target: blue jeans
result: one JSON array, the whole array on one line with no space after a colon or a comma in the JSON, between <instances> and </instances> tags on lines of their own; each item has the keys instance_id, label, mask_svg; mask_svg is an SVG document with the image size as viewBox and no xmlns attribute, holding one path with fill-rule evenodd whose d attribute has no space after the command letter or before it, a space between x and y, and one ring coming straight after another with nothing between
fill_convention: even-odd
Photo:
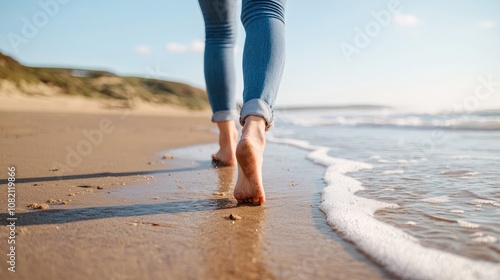
<instances>
[{"instance_id":1,"label":"blue jeans","mask_svg":"<svg viewBox=\"0 0 500 280\"><path fill-rule=\"evenodd\" d=\"M243 99L244 103L239 118L240 123L244 125L245 118L250 115L260 116L265 119L268 128L273 124L273 105L276 99L285 61L285 37L284 8L286 0L242 0L241 20L245 29L246 36L243 54L243 78L244 84ZM217 122L237 119L238 115L236 110L235 93L234 50L237 28L237 6L236 0L199 0L205 23L206 40L204 58L204 70L207 90L209 99L213 112L212 121Z\"/></svg>"}]
</instances>

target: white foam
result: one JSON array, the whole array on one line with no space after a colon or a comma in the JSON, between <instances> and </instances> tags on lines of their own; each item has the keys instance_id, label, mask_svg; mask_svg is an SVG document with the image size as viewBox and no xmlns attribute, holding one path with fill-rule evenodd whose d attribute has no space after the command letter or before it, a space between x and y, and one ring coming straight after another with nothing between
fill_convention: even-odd
<instances>
[{"instance_id":1,"label":"white foam","mask_svg":"<svg viewBox=\"0 0 500 280\"><path fill-rule=\"evenodd\" d=\"M462 214L465 212L462 210L450 210L450 213Z\"/></svg>"},{"instance_id":2,"label":"white foam","mask_svg":"<svg viewBox=\"0 0 500 280\"><path fill-rule=\"evenodd\" d=\"M381 173L381 174L385 175L392 174L403 174L404 172L404 170L399 169L397 170L386 170Z\"/></svg>"},{"instance_id":3,"label":"white foam","mask_svg":"<svg viewBox=\"0 0 500 280\"><path fill-rule=\"evenodd\" d=\"M323 178L327 185L322 192L322 201L319 208L327 215L327 222L341 234L346 239L356 244L357 248L364 252L386 268L403 278L414 279L496 279L500 272L500 265L483 261L473 260L457 255L435 249L423 247L419 244L417 239L401 230L374 218L375 211L386 208L398 207L398 205L360 197L354 194L358 191L364 189L360 181L346 175L347 173L372 168L372 166L366 163L332 157L328 155L329 148L319 147L313 150L311 144L282 139L281 142L293 145L297 143L296 147L312 150L307 157L312 161L327 168ZM277 138L272 141L277 143Z\"/></svg>"},{"instance_id":4,"label":"white foam","mask_svg":"<svg viewBox=\"0 0 500 280\"><path fill-rule=\"evenodd\" d=\"M410 160L400 159L394 160L390 160L384 159L379 156L376 157L372 156L369 158L377 160L377 162L385 164L405 164L414 163L418 163L419 161L414 159ZM424 161L428 159L421 158L420 161Z\"/></svg>"},{"instance_id":5,"label":"white foam","mask_svg":"<svg viewBox=\"0 0 500 280\"><path fill-rule=\"evenodd\" d=\"M480 225L463 220L457 220L457 224L458 223L460 227L466 228L475 229L480 227Z\"/></svg>"},{"instance_id":6,"label":"white foam","mask_svg":"<svg viewBox=\"0 0 500 280\"><path fill-rule=\"evenodd\" d=\"M472 240L473 242L482 243L487 243L485 244L491 243L495 243L497 240L497 238L493 236L489 235L486 235L486 236L474 238Z\"/></svg>"},{"instance_id":7,"label":"white foam","mask_svg":"<svg viewBox=\"0 0 500 280\"><path fill-rule=\"evenodd\" d=\"M481 204L492 204L496 201L490 200L480 199L477 199L473 200L473 202Z\"/></svg>"},{"instance_id":8,"label":"white foam","mask_svg":"<svg viewBox=\"0 0 500 280\"><path fill-rule=\"evenodd\" d=\"M468 159L472 158L468 155L458 155L454 156L454 159Z\"/></svg>"},{"instance_id":9,"label":"white foam","mask_svg":"<svg viewBox=\"0 0 500 280\"><path fill-rule=\"evenodd\" d=\"M412 226L416 225L416 222L412 221L409 221L404 224Z\"/></svg>"},{"instance_id":10,"label":"white foam","mask_svg":"<svg viewBox=\"0 0 500 280\"><path fill-rule=\"evenodd\" d=\"M420 200L427 203L437 204L440 203L445 203L450 201L450 199L446 196L438 196L434 197L431 197L423 199Z\"/></svg>"},{"instance_id":11,"label":"white foam","mask_svg":"<svg viewBox=\"0 0 500 280\"><path fill-rule=\"evenodd\" d=\"M472 201L479 204L475 206L477 207L481 207L481 204L490 205L497 207L500 207L500 203L497 202L493 200L476 199Z\"/></svg>"},{"instance_id":12,"label":"white foam","mask_svg":"<svg viewBox=\"0 0 500 280\"><path fill-rule=\"evenodd\" d=\"M280 115L280 120L300 126L309 127L334 125L347 126L356 126L360 125L372 127L388 126L395 127L416 127L439 128L447 129L451 128L456 129L475 129L498 130L500 123L500 118L488 116L472 116L466 119L462 114L459 118L447 117L440 115L435 116L407 114L402 115L397 113L393 114L386 112L379 112L356 114L331 110L327 113L313 116L310 114L306 117L302 114L293 114L289 113L285 115Z\"/></svg>"},{"instance_id":13,"label":"white foam","mask_svg":"<svg viewBox=\"0 0 500 280\"><path fill-rule=\"evenodd\" d=\"M491 243L495 243L497 240L497 238L491 235L487 235L482 232L477 232L475 233L470 235L470 238L471 236L473 242L480 243L484 243L486 244Z\"/></svg>"}]
</instances>

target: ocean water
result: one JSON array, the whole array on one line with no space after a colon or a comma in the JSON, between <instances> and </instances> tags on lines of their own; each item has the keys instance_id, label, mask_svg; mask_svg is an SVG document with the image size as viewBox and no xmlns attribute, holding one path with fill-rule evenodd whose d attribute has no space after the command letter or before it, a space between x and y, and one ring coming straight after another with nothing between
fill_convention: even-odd
<instances>
[{"instance_id":1,"label":"ocean water","mask_svg":"<svg viewBox=\"0 0 500 280\"><path fill-rule=\"evenodd\" d=\"M268 141L309 151L307 159L325 168L323 179L325 183L319 207L325 214L327 223L345 239L381 266L401 277L411 279L500 279L500 111L488 111L465 114L416 114L381 108L360 108L326 109L278 111L274 129L269 134Z\"/></svg>"}]
</instances>

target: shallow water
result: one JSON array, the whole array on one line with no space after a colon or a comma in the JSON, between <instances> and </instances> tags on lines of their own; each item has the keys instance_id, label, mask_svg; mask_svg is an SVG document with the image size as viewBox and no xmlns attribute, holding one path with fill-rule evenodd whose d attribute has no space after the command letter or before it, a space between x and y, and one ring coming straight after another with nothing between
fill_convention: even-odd
<instances>
[{"instance_id":1,"label":"shallow water","mask_svg":"<svg viewBox=\"0 0 500 280\"><path fill-rule=\"evenodd\" d=\"M496 130L498 116L490 114L486 116L455 116L447 122L447 116L424 116L407 114L392 117L385 112L326 112L303 111L282 113L272 135L278 139L303 140L312 146L329 148L326 157L354 160L370 167L347 175L361 183L363 189L355 194L373 201L395 204L397 208L378 207L374 215L377 220L403 231L415 238L417 243L426 248L432 248L471 260L500 264L500 162L500 131ZM341 180L333 183L333 187L351 183ZM458 120L467 120L467 125L457 126ZM334 221L334 229L341 226Z\"/></svg>"}]
</instances>

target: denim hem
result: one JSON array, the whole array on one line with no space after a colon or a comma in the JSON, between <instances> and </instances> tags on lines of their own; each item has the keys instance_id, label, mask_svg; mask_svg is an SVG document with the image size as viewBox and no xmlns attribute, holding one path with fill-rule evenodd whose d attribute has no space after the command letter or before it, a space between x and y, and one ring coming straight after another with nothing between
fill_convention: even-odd
<instances>
[{"instance_id":1,"label":"denim hem","mask_svg":"<svg viewBox=\"0 0 500 280\"><path fill-rule=\"evenodd\" d=\"M238 112L235 110L225 110L223 111L219 111L214 113L211 120L213 122L220 122L224 121L237 120L238 118Z\"/></svg>"},{"instance_id":2,"label":"denim hem","mask_svg":"<svg viewBox=\"0 0 500 280\"><path fill-rule=\"evenodd\" d=\"M243 104L241 111L240 119L240 123L243 127L245 120L245 118L251 115L263 117L266 122L266 131L270 129L273 123L273 112L270 106L264 101L260 99L252 99Z\"/></svg>"}]
</instances>

